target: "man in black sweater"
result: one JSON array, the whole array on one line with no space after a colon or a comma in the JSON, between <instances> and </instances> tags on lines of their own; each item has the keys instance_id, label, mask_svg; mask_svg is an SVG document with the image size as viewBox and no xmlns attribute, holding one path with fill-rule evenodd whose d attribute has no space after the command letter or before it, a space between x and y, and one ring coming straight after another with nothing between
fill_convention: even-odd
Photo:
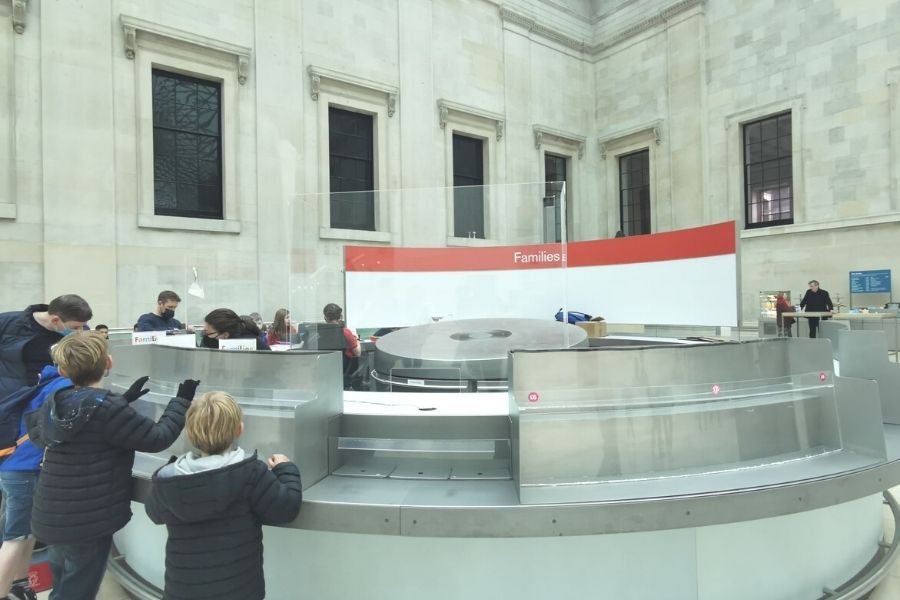
<instances>
[{"instance_id":1,"label":"man in black sweater","mask_svg":"<svg viewBox=\"0 0 900 600\"><path fill-rule=\"evenodd\" d=\"M810 312L829 312L833 311L833 304L827 291L820 288L818 280L811 280L809 283L809 288L800 303L801 309ZM816 338L819 321L819 317L811 317L807 319L809 326L809 338Z\"/></svg>"}]
</instances>

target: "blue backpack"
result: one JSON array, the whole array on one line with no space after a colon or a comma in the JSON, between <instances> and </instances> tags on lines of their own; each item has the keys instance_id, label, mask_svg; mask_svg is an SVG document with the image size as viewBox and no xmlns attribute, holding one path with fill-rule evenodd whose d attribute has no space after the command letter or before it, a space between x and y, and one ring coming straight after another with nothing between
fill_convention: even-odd
<instances>
[{"instance_id":1,"label":"blue backpack","mask_svg":"<svg viewBox=\"0 0 900 600\"><path fill-rule=\"evenodd\" d=\"M590 321L592 318L592 316L586 313L574 311L568 311L567 314L568 317L567 322L570 324L574 324L580 322ZM564 320L562 307L556 314L555 317L556 321L562 322Z\"/></svg>"},{"instance_id":2,"label":"blue backpack","mask_svg":"<svg viewBox=\"0 0 900 600\"><path fill-rule=\"evenodd\" d=\"M28 440L28 435L19 436L20 426L23 411L30 401L36 397L49 383L56 381L59 377L48 377L42 379L39 383L33 386L24 386L0 400L0 463L8 457L22 444Z\"/></svg>"}]
</instances>

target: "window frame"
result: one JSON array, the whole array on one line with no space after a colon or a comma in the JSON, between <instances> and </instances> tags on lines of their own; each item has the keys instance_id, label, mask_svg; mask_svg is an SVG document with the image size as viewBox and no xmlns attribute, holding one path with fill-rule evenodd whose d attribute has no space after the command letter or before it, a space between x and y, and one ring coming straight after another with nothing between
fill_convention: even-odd
<instances>
[{"instance_id":1,"label":"window frame","mask_svg":"<svg viewBox=\"0 0 900 600\"><path fill-rule=\"evenodd\" d=\"M329 227L333 230L349 230L367 232L377 232L376 198L377 194L376 175L377 152L376 141L376 115L367 112L351 110L332 104L328 106L328 114L329 152L328 156L329 168ZM331 162L334 155L331 151L331 122L332 110L347 113L361 115L369 118L369 123L371 128L370 139L372 145L371 150L372 155L369 164L371 171L371 188L367 190L356 190L362 192L372 192L371 221L371 228L343 227L336 225L331 214L333 189L331 191ZM361 159L354 157L343 157L348 158Z\"/></svg>"},{"instance_id":2,"label":"window frame","mask_svg":"<svg viewBox=\"0 0 900 600\"><path fill-rule=\"evenodd\" d=\"M788 109L741 122L739 129L740 143L742 199L743 209L744 229L749 230L790 225L794 225L796 215L795 200L793 135L794 131L794 114ZM790 217L776 220L751 222L751 210L750 183L748 173L751 166L759 166L761 169L766 162L779 161L785 158L790 159L791 167L790 188L791 192L790 205ZM753 163L748 163L747 148L748 128L774 120L777 132L778 125L777 121L784 116L790 116L789 136L791 140L791 145L787 155L783 156L779 154L765 161L762 157ZM778 140L786 136L776 133L776 153L779 145ZM785 181L780 175L780 166L779 169L779 183ZM764 143L761 137L759 144Z\"/></svg>"},{"instance_id":3,"label":"window frame","mask_svg":"<svg viewBox=\"0 0 900 600\"><path fill-rule=\"evenodd\" d=\"M239 136L239 94L238 69L232 56L202 48L193 49L188 45L175 41L167 42L165 38L148 38L138 37L140 49L135 55L137 132L138 156L137 172L138 188L138 228L201 231L217 233L240 233L241 227L239 217L237 163ZM152 74L154 69L162 70L195 78L218 82L220 86L220 138L222 193L222 219L161 215L155 213Z\"/></svg>"},{"instance_id":4,"label":"window frame","mask_svg":"<svg viewBox=\"0 0 900 600\"><path fill-rule=\"evenodd\" d=\"M486 164L486 140L480 136L468 135L459 131L454 131L451 140L452 147L451 152L452 185L453 189L453 220L451 224L453 237L462 239L483 240L487 238L486 215L486 190L485 186ZM481 189L482 236L457 236L456 211L457 206L456 188L461 187L472 187L480 185ZM456 166L456 138L463 138L475 141L479 143L481 154L480 160L481 166L481 172L480 183L469 186L456 186L456 179L457 175Z\"/></svg>"},{"instance_id":5,"label":"window frame","mask_svg":"<svg viewBox=\"0 0 900 600\"><path fill-rule=\"evenodd\" d=\"M157 180L156 173L156 151L155 142L157 130L187 133L201 137L215 138L218 143L217 161L218 177L218 189L219 193L217 214L208 216L200 214L191 214L176 208L162 213L156 203L156 196L154 187L154 216L165 216L219 220L224 219L224 197L222 131L222 85L219 81L173 72L159 68L153 68L151 74L151 80L159 73L165 74L175 80L190 80L200 82L208 82L217 85L218 107L217 122L217 134L213 135L196 132L188 132L178 129L176 125L169 126L157 125L155 117L156 111L156 98L152 96L154 120L153 125L154 149L154 170L153 175L155 184ZM178 199L176 189L176 204Z\"/></svg>"},{"instance_id":6,"label":"window frame","mask_svg":"<svg viewBox=\"0 0 900 600\"><path fill-rule=\"evenodd\" d=\"M652 233L653 227L653 197L651 187L652 181L650 147L645 147L639 149L616 155L616 160L618 172L618 190L619 222L618 231L622 231L625 236L642 235L646 235ZM630 232L626 230L624 215L623 196L625 191L641 190L647 188L648 197L646 209L647 214L646 218L647 230L643 232L643 225L640 232ZM629 159L645 153L647 157L647 166L646 173L647 181L639 187L631 186L629 181L629 187L623 187L622 172L622 160ZM632 200L631 205L636 204ZM645 219L641 219L642 225Z\"/></svg>"}]
</instances>

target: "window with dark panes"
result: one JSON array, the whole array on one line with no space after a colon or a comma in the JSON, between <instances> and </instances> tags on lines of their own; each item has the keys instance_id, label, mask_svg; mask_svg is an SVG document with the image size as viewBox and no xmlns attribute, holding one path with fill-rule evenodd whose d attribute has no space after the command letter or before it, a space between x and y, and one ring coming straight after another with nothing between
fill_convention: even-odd
<instances>
[{"instance_id":1,"label":"window with dark panes","mask_svg":"<svg viewBox=\"0 0 900 600\"><path fill-rule=\"evenodd\" d=\"M745 210L746 228L752 228L793 223L792 148L791 125L791 113L784 113L743 125L745 200Z\"/></svg>"},{"instance_id":2,"label":"window with dark panes","mask_svg":"<svg viewBox=\"0 0 900 600\"><path fill-rule=\"evenodd\" d=\"M454 237L484 238L484 171L483 140L461 135L453 134L453 172L454 198Z\"/></svg>"},{"instance_id":3,"label":"window with dark panes","mask_svg":"<svg viewBox=\"0 0 900 600\"><path fill-rule=\"evenodd\" d=\"M374 172L374 118L370 115L329 107L329 158L330 180L330 223L332 228L364 230L375 231Z\"/></svg>"},{"instance_id":4,"label":"window with dark panes","mask_svg":"<svg viewBox=\"0 0 900 600\"><path fill-rule=\"evenodd\" d=\"M545 170L544 213L544 242L561 242L561 196L563 184L567 182L567 162L566 157L545 153ZM567 204L568 211L568 188L566 188Z\"/></svg>"},{"instance_id":5,"label":"window with dark panes","mask_svg":"<svg viewBox=\"0 0 900 600\"><path fill-rule=\"evenodd\" d=\"M651 233L650 218L650 184L649 151L646 149L619 157L620 216L620 227L625 236L647 234Z\"/></svg>"},{"instance_id":6,"label":"window with dark panes","mask_svg":"<svg viewBox=\"0 0 900 600\"><path fill-rule=\"evenodd\" d=\"M216 82L154 69L152 75L154 178L154 196L155 214L161 215L223 219L221 119L221 84Z\"/></svg>"}]
</instances>

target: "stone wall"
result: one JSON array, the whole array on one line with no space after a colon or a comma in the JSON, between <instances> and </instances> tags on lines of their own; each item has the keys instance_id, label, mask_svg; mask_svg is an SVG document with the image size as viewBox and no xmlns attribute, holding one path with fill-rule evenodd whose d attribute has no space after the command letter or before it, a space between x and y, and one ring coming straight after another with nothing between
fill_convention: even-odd
<instances>
[{"instance_id":1,"label":"stone wall","mask_svg":"<svg viewBox=\"0 0 900 600\"><path fill-rule=\"evenodd\" d=\"M742 318L755 321L758 290L803 288L813 276L835 295L847 296L847 270L889 268L899 271L900 229L900 109L896 83L900 76L900 2L732 0L618 0L607 2L544 0L306 0L299 2L187 0L96 0L79 9L68 3L28 2L23 32L13 30L11 2L0 0L0 78L9 84L0 96L0 307L9 310L65 292L83 292L95 308L96 320L124 327L152 308L158 290L173 288L187 300L180 313L193 323L217 305L269 315L288 305L297 319L317 319L322 304L343 299L342 255L345 244L454 245L540 241L539 196L494 193L488 205L488 241L453 239L452 196L438 188L451 185L452 132L483 137L488 148L488 183L541 182L544 151L569 157L569 230L572 240L610 237L619 227L617 156L639 149L650 149L653 231L662 231L733 219L743 223L741 123L788 109L793 115L794 225L741 231ZM222 76L227 100L222 121L227 149L226 216L220 223L155 218L147 185L149 128L143 78L156 62L175 68ZM332 231L328 218L327 108L330 103L375 114L378 151L375 179L384 192L377 197L377 232ZM186 297L196 266L206 299ZM122 17L138 26L130 41Z\"/></svg>"}]
</instances>

